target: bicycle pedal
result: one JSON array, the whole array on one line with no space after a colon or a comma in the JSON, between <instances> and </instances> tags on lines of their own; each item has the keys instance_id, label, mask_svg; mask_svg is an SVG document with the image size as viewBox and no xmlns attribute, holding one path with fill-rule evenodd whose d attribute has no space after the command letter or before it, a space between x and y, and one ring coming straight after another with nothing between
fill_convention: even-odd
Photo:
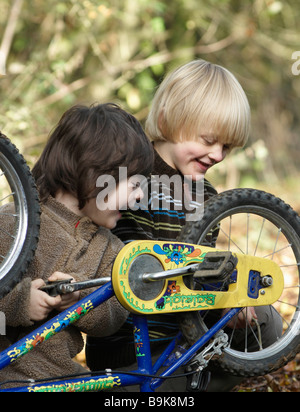
<instances>
[{"instance_id":1,"label":"bicycle pedal","mask_svg":"<svg viewBox=\"0 0 300 412\"><path fill-rule=\"evenodd\" d=\"M194 273L193 277L202 283L212 282L224 282L228 280L231 276L235 269L238 262L238 258L230 252L210 252L206 254L205 260L199 265L198 270Z\"/></svg>"},{"instance_id":2,"label":"bicycle pedal","mask_svg":"<svg viewBox=\"0 0 300 412\"><path fill-rule=\"evenodd\" d=\"M192 375L188 376L187 380L187 384L186 388L187 392L206 392L208 388L211 378L211 372L205 370L203 371L196 372Z\"/></svg>"}]
</instances>

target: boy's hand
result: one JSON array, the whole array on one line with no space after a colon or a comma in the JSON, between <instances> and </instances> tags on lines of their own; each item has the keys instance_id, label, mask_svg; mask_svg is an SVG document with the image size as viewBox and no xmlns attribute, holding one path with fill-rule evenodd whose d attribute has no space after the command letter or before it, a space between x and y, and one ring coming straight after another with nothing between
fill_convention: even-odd
<instances>
[{"instance_id":1,"label":"boy's hand","mask_svg":"<svg viewBox=\"0 0 300 412\"><path fill-rule=\"evenodd\" d=\"M60 302L55 306L55 310L62 311L68 308L79 301L80 297L80 291L77 291L72 293L60 296ZM48 280L51 281L56 281L68 279L72 279L75 283L75 279L71 276L67 274L60 272L55 272L50 276Z\"/></svg>"},{"instance_id":2,"label":"boy's hand","mask_svg":"<svg viewBox=\"0 0 300 412\"><path fill-rule=\"evenodd\" d=\"M228 323L227 326L233 329L241 329L245 328L247 324L251 325L253 321L253 319L257 319L257 316L254 307L247 307L249 308L244 308L241 312ZM230 309L225 309L223 312L222 316L224 316L229 310Z\"/></svg>"},{"instance_id":3,"label":"boy's hand","mask_svg":"<svg viewBox=\"0 0 300 412\"><path fill-rule=\"evenodd\" d=\"M31 288L30 295L29 312L29 316L32 321L42 321L46 319L51 311L57 306L61 304L62 299L61 296L51 297L46 293L38 289L45 285L45 283L42 279L38 279L31 282Z\"/></svg>"}]
</instances>

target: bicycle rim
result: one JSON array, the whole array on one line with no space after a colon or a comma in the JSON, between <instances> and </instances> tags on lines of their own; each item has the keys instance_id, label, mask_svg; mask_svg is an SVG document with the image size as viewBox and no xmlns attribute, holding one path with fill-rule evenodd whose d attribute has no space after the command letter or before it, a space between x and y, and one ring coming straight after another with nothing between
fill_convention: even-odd
<instances>
[{"instance_id":1,"label":"bicycle rim","mask_svg":"<svg viewBox=\"0 0 300 412\"><path fill-rule=\"evenodd\" d=\"M24 189L19 177L10 161L0 152L0 183L1 187L0 192L0 203L1 209L7 203L14 203L14 211L10 212L3 212L8 218L12 218L14 221L14 227L13 232L8 233L0 228L0 236L1 242L5 242L8 248L8 252L4 255L1 255L0 274L0 280L5 277L19 259L26 239L28 224L28 207Z\"/></svg>"}]
</instances>

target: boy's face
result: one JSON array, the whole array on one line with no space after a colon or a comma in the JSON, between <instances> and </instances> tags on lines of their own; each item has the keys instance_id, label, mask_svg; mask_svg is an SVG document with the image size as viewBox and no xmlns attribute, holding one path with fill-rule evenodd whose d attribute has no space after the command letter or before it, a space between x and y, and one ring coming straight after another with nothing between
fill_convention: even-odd
<instances>
[{"instance_id":1,"label":"boy's face","mask_svg":"<svg viewBox=\"0 0 300 412\"><path fill-rule=\"evenodd\" d=\"M216 164L224 160L227 154L231 149L230 145L225 145L219 142L215 137L208 135L202 135L196 140L191 140L182 142L174 143L169 142L163 143L165 146L162 151L158 150L159 153L168 164L175 169L181 172L182 175L187 176L192 176L192 180L196 181L202 179L210 168Z\"/></svg>"},{"instance_id":2,"label":"boy's face","mask_svg":"<svg viewBox=\"0 0 300 412\"><path fill-rule=\"evenodd\" d=\"M125 210L129 207L133 207L136 202L143 199L144 195L140 187L138 179L134 177L127 180L124 180L119 183L116 188L108 192L106 191L102 197L100 192L97 199L91 199L82 210L83 214L91 219L96 225L110 229L114 229L121 216L120 210Z\"/></svg>"}]
</instances>

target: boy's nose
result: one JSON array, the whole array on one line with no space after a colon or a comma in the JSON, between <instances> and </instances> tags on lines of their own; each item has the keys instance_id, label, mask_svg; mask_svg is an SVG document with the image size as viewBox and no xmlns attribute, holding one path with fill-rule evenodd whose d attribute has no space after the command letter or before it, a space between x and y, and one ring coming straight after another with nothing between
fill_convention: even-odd
<instances>
[{"instance_id":1,"label":"boy's nose","mask_svg":"<svg viewBox=\"0 0 300 412\"><path fill-rule=\"evenodd\" d=\"M215 163L219 163L224 159L226 155L223 144L219 143L216 143L216 144L212 146L209 155L210 159L214 161Z\"/></svg>"}]
</instances>

